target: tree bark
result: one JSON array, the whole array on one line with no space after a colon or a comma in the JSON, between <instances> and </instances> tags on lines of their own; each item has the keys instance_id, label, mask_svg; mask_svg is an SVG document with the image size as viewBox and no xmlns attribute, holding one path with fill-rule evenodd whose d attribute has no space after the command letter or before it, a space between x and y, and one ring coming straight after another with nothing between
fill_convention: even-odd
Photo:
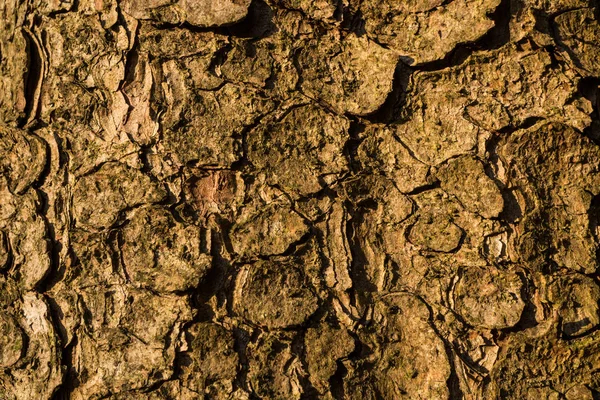
<instances>
[{"instance_id":1,"label":"tree bark","mask_svg":"<svg viewBox=\"0 0 600 400\"><path fill-rule=\"evenodd\" d=\"M600 250L600 5L594 0L2 0L0 8L0 400L59 399L600 399Z\"/></svg>"}]
</instances>

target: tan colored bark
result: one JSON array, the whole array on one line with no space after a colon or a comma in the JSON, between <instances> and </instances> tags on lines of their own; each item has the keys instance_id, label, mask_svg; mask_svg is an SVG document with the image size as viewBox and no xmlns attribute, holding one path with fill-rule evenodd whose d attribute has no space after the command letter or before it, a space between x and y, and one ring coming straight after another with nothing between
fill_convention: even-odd
<instances>
[{"instance_id":1,"label":"tan colored bark","mask_svg":"<svg viewBox=\"0 0 600 400\"><path fill-rule=\"evenodd\" d=\"M591 399L600 398L600 110L600 3L590 0L2 0L0 10L0 400L169 399Z\"/></svg>"}]
</instances>

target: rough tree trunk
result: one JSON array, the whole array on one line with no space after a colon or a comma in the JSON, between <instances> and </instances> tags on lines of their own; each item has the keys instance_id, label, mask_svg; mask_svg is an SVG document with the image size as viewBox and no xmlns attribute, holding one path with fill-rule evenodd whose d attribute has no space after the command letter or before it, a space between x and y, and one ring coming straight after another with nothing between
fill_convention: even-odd
<instances>
[{"instance_id":1,"label":"rough tree trunk","mask_svg":"<svg viewBox=\"0 0 600 400\"><path fill-rule=\"evenodd\" d=\"M600 336L598 250L600 211L600 125L597 96L600 79L600 31L598 2L590 0L0 0L0 400L63 399L600 399Z\"/></svg>"}]
</instances>

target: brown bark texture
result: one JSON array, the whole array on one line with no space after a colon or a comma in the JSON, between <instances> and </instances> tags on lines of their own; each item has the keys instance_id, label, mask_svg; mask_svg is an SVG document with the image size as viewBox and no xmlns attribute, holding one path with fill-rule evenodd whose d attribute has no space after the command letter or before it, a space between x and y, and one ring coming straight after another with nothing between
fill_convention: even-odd
<instances>
[{"instance_id":1,"label":"brown bark texture","mask_svg":"<svg viewBox=\"0 0 600 400\"><path fill-rule=\"evenodd\" d=\"M377 399L600 399L600 113L600 3L595 0L0 0L0 399L4 400Z\"/></svg>"}]
</instances>

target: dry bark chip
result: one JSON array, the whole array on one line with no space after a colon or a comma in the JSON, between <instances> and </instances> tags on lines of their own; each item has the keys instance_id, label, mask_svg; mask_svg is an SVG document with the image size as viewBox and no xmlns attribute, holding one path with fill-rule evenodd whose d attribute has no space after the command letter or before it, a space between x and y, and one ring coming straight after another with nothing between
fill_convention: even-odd
<instances>
[{"instance_id":1,"label":"dry bark chip","mask_svg":"<svg viewBox=\"0 0 600 400\"><path fill-rule=\"evenodd\" d=\"M600 76L600 26L594 13L594 9L588 8L584 8L562 13L556 17L555 22L557 33L557 39L565 48L568 57L572 57L575 66L583 69L586 75L593 76Z\"/></svg>"},{"instance_id":2,"label":"dry bark chip","mask_svg":"<svg viewBox=\"0 0 600 400\"><path fill-rule=\"evenodd\" d=\"M561 318L561 332L564 337L569 339L584 335L595 328L600 324L600 312L599 308L600 294L600 288L594 280L583 275L574 274L574 275L558 278L550 288L550 299L559 309L559 314Z\"/></svg>"},{"instance_id":3,"label":"dry bark chip","mask_svg":"<svg viewBox=\"0 0 600 400\"><path fill-rule=\"evenodd\" d=\"M441 88L437 93L433 90L424 92L420 100L424 105L416 105L414 113L407 122L391 126L393 132L410 150L417 160L425 164L435 166L455 156L469 153L475 148L481 129L469 121L464 115L464 108L465 102L458 100L459 96ZM456 102L462 103L462 106L457 106ZM440 97L445 101L439 101Z\"/></svg>"},{"instance_id":4,"label":"dry bark chip","mask_svg":"<svg viewBox=\"0 0 600 400\"><path fill-rule=\"evenodd\" d=\"M14 304L19 310L13 313L19 315L18 324L16 319L11 321L8 315L2 313L2 326L7 335L5 339L12 339L10 343L2 343L2 362L6 363L5 368L0 374L0 394L12 400L25 400L35 398L50 398L62 382L64 371L60 368L61 354L56 331L53 325L49 307L42 295L30 292L25 294Z\"/></svg>"},{"instance_id":5,"label":"dry bark chip","mask_svg":"<svg viewBox=\"0 0 600 400\"><path fill-rule=\"evenodd\" d=\"M154 20L160 22L172 24L180 24L185 22L198 27L210 27L228 25L235 23L243 19L247 14L251 0L153 0L149 1L141 0L124 0L122 6L124 11L136 18Z\"/></svg>"},{"instance_id":6,"label":"dry bark chip","mask_svg":"<svg viewBox=\"0 0 600 400\"><path fill-rule=\"evenodd\" d=\"M0 365L4 368L10 367L21 359L24 345L23 334L21 329L18 324L11 315L3 312L4 313L0 313Z\"/></svg>"},{"instance_id":7,"label":"dry bark chip","mask_svg":"<svg viewBox=\"0 0 600 400\"><path fill-rule=\"evenodd\" d=\"M396 187L403 193L411 192L418 187L426 185L429 169L428 165L414 158L410 151L394 134L394 128L377 125L370 125L364 132L365 139L361 143L358 149L358 160L366 167L370 169L373 173L380 172L393 181Z\"/></svg>"},{"instance_id":8,"label":"dry bark chip","mask_svg":"<svg viewBox=\"0 0 600 400\"><path fill-rule=\"evenodd\" d=\"M48 236L47 222L40 214L41 205L39 196L35 191L31 190L20 196L12 194L7 186L6 178L0 175L0 228L4 230L4 243L0 247L4 248L3 254L0 258L5 258L4 267L10 261L9 275L18 281L22 288L26 290L31 290L45 278L51 269L50 250Z\"/></svg>"},{"instance_id":9,"label":"dry bark chip","mask_svg":"<svg viewBox=\"0 0 600 400\"><path fill-rule=\"evenodd\" d=\"M516 240L519 256L530 263L532 267L539 268L546 263L545 258L551 257L557 264L579 272L592 273L597 269L597 243L590 225L590 220L594 224L594 213L591 208L593 198L600 193L600 171L597 161L600 157L600 149L591 140L566 125L543 122L509 137L499 150L504 164L508 166L507 173L510 188L518 188L519 196L529 200L519 202L520 211L524 217L519 221Z\"/></svg>"},{"instance_id":10,"label":"dry bark chip","mask_svg":"<svg viewBox=\"0 0 600 400\"><path fill-rule=\"evenodd\" d=\"M582 384L578 384L570 388L565 394L566 400L593 400L595 393L591 391L588 387Z\"/></svg>"},{"instance_id":11,"label":"dry bark chip","mask_svg":"<svg viewBox=\"0 0 600 400\"><path fill-rule=\"evenodd\" d=\"M201 245L201 229L195 226L187 226L177 221L168 210L161 208L146 208L137 211L130 222L123 230L122 258L128 275L136 285L154 290L158 292L171 292L184 291L198 286L201 280L210 268L212 257L202 252Z\"/></svg>"},{"instance_id":12,"label":"dry bark chip","mask_svg":"<svg viewBox=\"0 0 600 400\"><path fill-rule=\"evenodd\" d=\"M73 196L73 212L75 220L78 225L95 229L102 229L107 228L117 221L120 212L127 208L136 206L146 203L158 202L165 198L166 194L165 190L140 171L119 163L106 163L99 170L83 177L75 184Z\"/></svg>"},{"instance_id":13,"label":"dry bark chip","mask_svg":"<svg viewBox=\"0 0 600 400\"><path fill-rule=\"evenodd\" d=\"M332 33L318 38L302 47L298 60L302 73L302 89L308 95L324 101L339 113L348 113L358 115L366 115L374 112L382 106L392 89L392 84L398 58L394 53L369 40L364 36L359 37L353 34L340 39Z\"/></svg>"},{"instance_id":14,"label":"dry bark chip","mask_svg":"<svg viewBox=\"0 0 600 400\"><path fill-rule=\"evenodd\" d=\"M170 30L166 30L159 29L152 24L141 22L140 29L138 38L140 47L140 52L162 59L178 59L183 61L187 58L198 59L211 58L215 52L219 50L229 42L228 37L219 35L209 31L205 32L197 32L182 28L177 28Z\"/></svg>"},{"instance_id":15,"label":"dry bark chip","mask_svg":"<svg viewBox=\"0 0 600 400\"><path fill-rule=\"evenodd\" d=\"M482 392L482 398L497 398L501 392L510 393L510 399L526 398L526 393L538 394L553 398L565 398L555 393L567 393L573 388L573 396L589 394L582 386L596 387L594 383L596 366L600 360L598 340L600 336L597 332L580 339L565 341L557 337L556 333L553 329L540 336L517 335L509 341L506 352L502 352L496 365L490 376L493 383L487 386ZM515 370L520 371L518 378L511 372ZM581 354L590 355L582 358ZM587 397L572 397L585 399ZM540 377L544 383L540 383Z\"/></svg>"},{"instance_id":16,"label":"dry bark chip","mask_svg":"<svg viewBox=\"0 0 600 400\"><path fill-rule=\"evenodd\" d=\"M500 191L494 182L485 173L483 164L479 161L469 156L452 159L437 172L438 178L442 181L441 187L450 194L456 196L461 203L467 209L480 215L485 218L496 218L502 211L504 206L504 202Z\"/></svg>"},{"instance_id":17,"label":"dry bark chip","mask_svg":"<svg viewBox=\"0 0 600 400\"><path fill-rule=\"evenodd\" d=\"M228 83L216 91L196 89L192 82L187 82L183 74L185 70L173 60L162 64L162 72L169 83L164 94L167 109L161 120L164 127L163 139L158 146L159 152L172 159L179 165L193 165L228 168L242 157L242 142L241 135L244 128L253 124L258 118L272 109L273 104L265 98L257 91Z\"/></svg>"},{"instance_id":18,"label":"dry bark chip","mask_svg":"<svg viewBox=\"0 0 600 400\"><path fill-rule=\"evenodd\" d=\"M37 213L37 207L34 208L28 201L24 201L22 208L10 227L9 238L10 246L12 250L13 264L17 268L19 280L24 289L29 290L34 288L47 276L51 269L50 250L48 236L48 231L46 223Z\"/></svg>"},{"instance_id":19,"label":"dry bark chip","mask_svg":"<svg viewBox=\"0 0 600 400\"><path fill-rule=\"evenodd\" d=\"M283 254L293 244L299 241L309 231L309 226L299 214L284 205L273 204L248 215L242 212L231 232L231 240L233 249L240 257L245 258Z\"/></svg>"},{"instance_id":20,"label":"dry bark chip","mask_svg":"<svg viewBox=\"0 0 600 400\"><path fill-rule=\"evenodd\" d=\"M330 22L334 21L336 11L338 10L338 5L335 0L271 0L271 2L279 6L285 7L287 9L299 10L304 14L315 20L320 20Z\"/></svg>"},{"instance_id":21,"label":"dry bark chip","mask_svg":"<svg viewBox=\"0 0 600 400\"><path fill-rule=\"evenodd\" d=\"M270 260L268 261L260 261L242 268L236 278L233 302L233 308L236 313L254 324L271 329L285 328L300 325L318 309L318 301L315 291L303 270L303 266L295 263Z\"/></svg>"},{"instance_id":22,"label":"dry bark chip","mask_svg":"<svg viewBox=\"0 0 600 400\"><path fill-rule=\"evenodd\" d=\"M345 380L348 385L348 379L358 374L370 375L362 385L357 382L345 388L351 399L368 398L377 398L376 393L385 398L436 399L448 398L449 394L446 382L450 374L450 366L442 340L438 337L430 324L430 313L425 303L414 296L406 293L395 293L386 296L376 303L373 315L376 333L370 335L366 333L361 338L374 348L376 357L371 368L366 365L351 366L350 372Z\"/></svg>"},{"instance_id":23,"label":"dry bark chip","mask_svg":"<svg viewBox=\"0 0 600 400\"><path fill-rule=\"evenodd\" d=\"M257 342L251 344L248 349L249 361L248 381L250 386L255 393L262 398L300 400L304 391L300 381L306 379L301 360L293 351L290 335L284 334L280 336L267 333L258 338Z\"/></svg>"},{"instance_id":24,"label":"dry bark chip","mask_svg":"<svg viewBox=\"0 0 600 400\"><path fill-rule=\"evenodd\" d=\"M353 337L343 328L337 329L325 323L317 327L308 329L305 336L305 344L309 374L311 382L320 393L322 395L328 392L330 387L329 380L334 375L338 368L337 361L342 358L348 356L355 348Z\"/></svg>"},{"instance_id":25,"label":"dry bark chip","mask_svg":"<svg viewBox=\"0 0 600 400\"><path fill-rule=\"evenodd\" d=\"M471 267L463 270L460 279L456 285L454 293L454 299L456 310L470 324L476 327L490 329L500 329L514 327L520 320L525 304L521 296L523 285L521 279L517 274L492 268L485 268Z\"/></svg>"},{"instance_id":26,"label":"dry bark chip","mask_svg":"<svg viewBox=\"0 0 600 400\"><path fill-rule=\"evenodd\" d=\"M191 314L186 299L178 296L166 295L159 296L146 292L127 289L123 287L114 287L113 289L102 292L92 288L85 290L81 296L82 305L89 311L84 325L78 329L78 341L73 354L74 365L79 382L72 395L76 398L96 398L110 394L142 389L161 381L173 373L173 362L175 358L175 343L183 324L191 320Z\"/></svg>"},{"instance_id":27,"label":"dry bark chip","mask_svg":"<svg viewBox=\"0 0 600 400\"><path fill-rule=\"evenodd\" d=\"M364 16L367 35L375 40L388 46L402 56L403 61L411 65L417 65L442 59L461 43L473 42L485 35L494 26L494 22L489 16L500 4L500 0L457 0L449 2L437 0L407 1L386 0L382 2L369 1L362 2L359 9Z\"/></svg>"},{"instance_id":28,"label":"dry bark chip","mask_svg":"<svg viewBox=\"0 0 600 400\"><path fill-rule=\"evenodd\" d=\"M264 173L269 184L276 185L293 195L308 195L319 191L325 186L338 180L348 169L347 161L343 153L343 148L348 137L349 121L345 118L330 114L318 106L310 105L293 108L280 120L265 122L248 134L248 159L260 172Z\"/></svg>"},{"instance_id":29,"label":"dry bark chip","mask_svg":"<svg viewBox=\"0 0 600 400\"><path fill-rule=\"evenodd\" d=\"M590 3L588 0L524 0L523 4L526 8L530 8L538 10L542 10L546 12L550 15L556 15L561 14L570 10L581 8L589 7Z\"/></svg>"},{"instance_id":30,"label":"dry bark chip","mask_svg":"<svg viewBox=\"0 0 600 400\"><path fill-rule=\"evenodd\" d=\"M183 371L183 383L187 388L196 393L204 393L213 397L225 396L233 391L233 382L237 376L239 357L234 348L234 339L231 333L219 325L207 322L193 324L186 332L190 349L184 354L189 358L190 363L184 363L182 367Z\"/></svg>"},{"instance_id":31,"label":"dry bark chip","mask_svg":"<svg viewBox=\"0 0 600 400\"><path fill-rule=\"evenodd\" d=\"M454 251L459 247L463 234L462 229L452 222L449 216L433 214L426 214L420 216L415 224L411 228L408 237L411 243L432 251L448 253Z\"/></svg>"},{"instance_id":32,"label":"dry bark chip","mask_svg":"<svg viewBox=\"0 0 600 400\"><path fill-rule=\"evenodd\" d=\"M218 214L224 217L231 218L238 208L242 203L244 199L245 185L240 172L227 170L219 170L215 171L210 171L200 176L193 176L187 181L184 191L192 206L198 212L200 217L204 218L212 214Z\"/></svg>"},{"instance_id":33,"label":"dry bark chip","mask_svg":"<svg viewBox=\"0 0 600 400\"><path fill-rule=\"evenodd\" d=\"M41 175L46 165L46 145L44 141L36 135L20 130L0 125L0 174L5 175L10 191L15 194L23 194Z\"/></svg>"},{"instance_id":34,"label":"dry bark chip","mask_svg":"<svg viewBox=\"0 0 600 400\"><path fill-rule=\"evenodd\" d=\"M476 145L478 134L488 131L496 131L510 126L517 127L534 118L544 118L563 122L581 130L590 124L591 103L576 95L579 78L572 70L553 65L551 54L542 49L520 52L511 43L497 50L474 53L461 65L432 72L420 72L414 75L414 79L407 90L407 105L401 116L406 122L397 126L398 135L421 161L437 164L456 155L465 154ZM541 93L554 93L547 96Z\"/></svg>"},{"instance_id":35,"label":"dry bark chip","mask_svg":"<svg viewBox=\"0 0 600 400\"><path fill-rule=\"evenodd\" d=\"M27 3L17 0L7 0L0 3L0 13L3 17L0 27L0 47L2 56L0 58L0 94L0 123L12 124L25 117L25 112L27 107L26 88L28 68L27 68L30 57L27 50L28 46L26 33L23 29Z\"/></svg>"}]
</instances>

